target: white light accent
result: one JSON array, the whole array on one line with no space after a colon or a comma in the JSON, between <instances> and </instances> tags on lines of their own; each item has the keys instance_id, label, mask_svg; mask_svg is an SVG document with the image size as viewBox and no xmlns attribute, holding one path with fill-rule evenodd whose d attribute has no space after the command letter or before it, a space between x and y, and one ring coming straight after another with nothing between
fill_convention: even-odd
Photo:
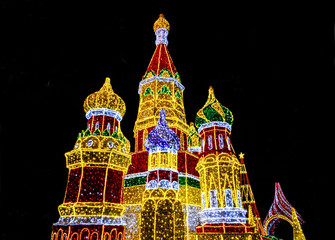
<instances>
[{"instance_id":1,"label":"white light accent","mask_svg":"<svg viewBox=\"0 0 335 240\"><path fill-rule=\"evenodd\" d=\"M153 189L158 187L158 185L156 180L150 180L146 185L146 189Z\"/></svg>"},{"instance_id":2,"label":"white light accent","mask_svg":"<svg viewBox=\"0 0 335 240\"><path fill-rule=\"evenodd\" d=\"M219 148L222 149L223 149L224 145L223 141L223 137L222 134L219 134L218 138L219 140Z\"/></svg>"},{"instance_id":3,"label":"white light accent","mask_svg":"<svg viewBox=\"0 0 335 240\"><path fill-rule=\"evenodd\" d=\"M139 95L141 91L141 87L145 84L149 83L156 80L158 81L165 82L172 82L176 84L183 92L185 88L177 79L169 77L152 76L154 77L151 77L147 79L141 81L139 85L138 92Z\"/></svg>"},{"instance_id":4,"label":"white light accent","mask_svg":"<svg viewBox=\"0 0 335 240\"><path fill-rule=\"evenodd\" d=\"M233 207L233 204L232 193L231 189L225 189L225 197L226 207Z\"/></svg>"},{"instance_id":5,"label":"white light accent","mask_svg":"<svg viewBox=\"0 0 335 240\"><path fill-rule=\"evenodd\" d=\"M107 130L110 131L111 124L109 122L107 125Z\"/></svg>"},{"instance_id":6,"label":"white light accent","mask_svg":"<svg viewBox=\"0 0 335 240\"><path fill-rule=\"evenodd\" d=\"M173 181L172 184L172 189L179 190L179 183L177 181Z\"/></svg>"},{"instance_id":7,"label":"white light accent","mask_svg":"<svg viewBox=\"0 0 335 240\"><path fill-rule=\"evenodd\" d=\"M229 151L231 148L230 144L231 146L230 141L230 140L228 136L227 137L227 142Z\"/></svg>"},{"instance_id":8,"label":"white light accent","mask_svg":"<svg viewBox=\"0 0 335 240\"><path fill-rule=\"evenodd\" d=\"M93 140L88 140L87 145L89 147L90 147L94 144Z\"/></svg>"},{"instance_id":9,"label":"white light accent","mask_svg":"<svg viewBox=\"0 0 335 240\"><path fill-rule=\"evenodd\" d=\"M60 217L57 223L53 224L56 225L103 225L125 225L125 222L119 217L96 216L95 216L91 216L93 217Z\"/></svg>"},{"instance_id":10,"label":"white light accent","mask_svg":"<svg viewBox=\"0 0 335 240\"><path fill-rule=\"evenodd\" d=\"M155 33L156 37L156 41L155 42L156 46L160 44L165 44L166 46L168 45L168 41L167 39L168 33L167 29L163 28L158 28L160 29L157 29Z\"/></svg>"},{"instance_id":11,"label":"white light accent","mask_svg":"<svg viewBox=\"0 0 335 240\"><path fill-rule=\"evenodd\" d=\"M147 172L141 172L132 174L127 174L123 177L126 179L129 179L137 177L144 177L145 176L146 177L147 176Z\"/></svg>"},{"instance_id":12,"label":"white light accent","mask_svg":"<svg viewBox=\"0 0 335 240\"><path fill-rule=\"evenodd\" d=\"M213 147L212 141L212 137L210 134L208 137L208 148L210 151Z\"/></svg>"},{"instance_id":13,"label":"white light accent","mask_svg":"<svg viewBox=\"0 0 335 240\"><path fill-rule=\"evenodd\" d=\"M118 111L117 113L117 111L105 108L98 108L94 109L90 109L86 114L86 118L89 119L93 116L98 116L105 115L110 117L114 117L116 120L120 122L122 119L122 117Z\"/></svg>"},{"instance_id":14,"label":"white light accent","mask_svg":"<svg viewBox=\"0 0 335 240\"><path fill-rule=\"evenodd\" d=\"M205 123L200 126L198 130L199 135L200 134L202 130L208 128L216 126L217 127L224 127L228 129L230 131L231 131L231 127L228 123L224 122L212 121L214 122Z\"/></svg>"},{"instance_id":15,"label":"white light accent","mask_svg":"<svg viewBox=\"0 0 335 240\"><path fill-rule=\"evenodd\" d=\"M95 130L99 128L99 121L97 121L95 125Z\"/></svg>"},{"instance_id":16,"label":"white light accent","mask_svg":"<svg viewBox=\"0 0 335 240\"><path fill-rule=\"evenodd\" d=\"M191 152L196 152L200 153L201 151L201 147L188 147L188 151Z\"/></svg>"},{"instance_id":17,"label":"white light accent","mask_svg":"<svg viewBox=\"0 0 335 240\"><path fill-rule=\"evenodd\" d=\"M202 192L202 206L204 210L206 208L205 203L205 194L206 193Z\"/></svg>"},{"instance_id":18,"label":"white light accent","mask_svg":"<svg viewBox=\"0 0 335 240\"><path fill-rule=\"evenodd\" d=\"M246 210L242 208L232 208L226 207L224 208L212 208L206 209L202 211L199 213L200 217L201 224L208 223L240 223L244 224L248 221L246 216L247 210Z\"/></svg>"},{"instance_id":19,"label":"white light accent","mask_svg":"<svg viewBox=\"0 0 335 240\"><path fill-rule=\"evenodd\" d=\"M160 152L165 152L172 153L176 155L177 155L178 151L179 150L173 149L166 149L159 147L154 148L156 149L152 149L150 148L148 152L150 154Z\"/></svg>"},{"instance_id":20,"label":"white light accent","mask_svg":"<svg viewBox=\"0 0 335 240\"><path fill-rule=\"evenodd\" d=\"M194 179L198 181L200 181L200 177L198 177L194 175L187 173L179 173L179 177L180 176L186 177Z\"/></svg>"},{"instance_id":21,"label":"white light accent","mask_svg":"<svg viewBox=\"0 0 335 240\"><path fill-rule=\"evenodd\" d=\"M210 207L213 208L217 208L218 206L217 195L217 191L215 189L211 189L213 190L210 190Z\"/></svg>"},{"instance_id":22,"label":"white light accent","mask_svg":"<svg viewBox=\"0 0 335 240\"><path fill-rule=\"evenodd\" d=\"M241 201L241 197L240 190L237 190L238 200L238 204L241 209L242 206Z\"/></svg>"},{"instance_id":23,"label":"white light accent","mask_svg":"<svg viewBox=\"0 0 335 240\"><path fill-rule=\"evenodd\" d=\"M160 181L159 180L158 187L159 188L167 189L171 188L171 182L165 179L164 179Z\"/></svg>"}]
</instances>

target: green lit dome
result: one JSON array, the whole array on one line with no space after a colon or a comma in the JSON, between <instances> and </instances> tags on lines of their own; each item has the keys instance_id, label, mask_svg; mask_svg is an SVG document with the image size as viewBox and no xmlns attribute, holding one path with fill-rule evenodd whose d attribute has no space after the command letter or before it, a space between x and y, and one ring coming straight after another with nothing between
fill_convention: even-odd
<instances>
[{"instance_id":1,"label":"green lit dome","mask_svg":"<svg viewBox=\"0 0 335 240\"><path fill-rule=\"evenodd\" d=\"M233 115L231 111L220 103L219 102L216 98L214 94L214 90L210 85L209 91L208 98L205 104L198 112L195 119L195 124L198 129L202 124L203 124L211 122L225 122L229 124L231 126L233 123Z\"/></svg>"}]
</instances>

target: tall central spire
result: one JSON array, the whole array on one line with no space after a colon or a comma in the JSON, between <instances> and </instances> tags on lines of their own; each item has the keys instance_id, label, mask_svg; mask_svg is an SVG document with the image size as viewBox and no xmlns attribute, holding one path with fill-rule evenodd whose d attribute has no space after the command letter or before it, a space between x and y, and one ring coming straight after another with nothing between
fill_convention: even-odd
<instances>
[{"instance_id":1,"label":"tall central spire","mask_svg":"<svg viewBox=\"0 0 335 240\"><path fill-rule=\"evenodd\" d=\"M176 82L180 83L180 78L167 47L168 43L167 37L170 29L170 25L162 13L156 21L153 26L154 31L156 36L155 45L156 43L156 48L146 71L142 78L144 80L151 78L155 76L161 77L165 77L178 80ZM183 89L183 85L179 84L181 89Z\"/></svg>"}]
</instances>

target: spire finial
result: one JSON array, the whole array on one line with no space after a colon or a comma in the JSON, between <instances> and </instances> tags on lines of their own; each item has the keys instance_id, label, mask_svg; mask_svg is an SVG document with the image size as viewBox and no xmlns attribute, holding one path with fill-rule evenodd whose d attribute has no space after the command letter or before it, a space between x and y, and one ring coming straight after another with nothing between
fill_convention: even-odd
<instances>
[{"instance_id":1,"label":"spire finial","mask_svg":"<svg viewBox=\"0 0 335 240\"><path fill-rule=\"evenodd\" d=\"M153 28L155 32L156 37L156 41L155 42L156 46L160 44L168 45L168 42L167 37L170 29L170 25L168 21L167 21L162 13L159 17L154 24Z\"/></svg>"},{"instance_id":2,"label":"spire finial","mask_svg":"<svg viewBox=\"0 0 335 240\"><path fill-rule=\"evenodd\" d=\"M164 15L161 13L159 16L159 17L154 24L153 28L155 33L158 29L162 28L167 29L165 30L170 31L170 26L169 22L165 19Z\"/></svg>"}]
</instances>

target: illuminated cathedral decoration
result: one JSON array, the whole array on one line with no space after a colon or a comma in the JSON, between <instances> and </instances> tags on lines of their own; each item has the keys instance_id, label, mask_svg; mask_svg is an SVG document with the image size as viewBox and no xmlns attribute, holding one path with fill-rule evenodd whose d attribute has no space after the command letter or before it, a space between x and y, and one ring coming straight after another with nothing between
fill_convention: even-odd
<instances>
[{"instance_id":1,"label":"illuminated cathedral decoration","mask_svg":"<svg viewBox=\"0 0 335 240\"><path fill-rule=\"evenodd\" d=\"M72 150L65 153L66 165L69 170L64 202L58 207L60 218L52 227L51 240L58 240L180 240L185 239L203 240L216 239L225 240L232 239L255 240L278 239L273 236L275 225L282 219L290 222L294 229L295 240L305 240L300 224L302 219L287 201L282 192L280 186L276 184L275 200L263 225L256 204L247 173L243 154L236 155L232 142L231 135L234 118L232 112L215 97L213 87L209 87L208 98L204 105L197 113L194 122L187 123L183 101L184 87L167 47L170 28L169 23L162 14L154 24L156 48L138 87L139 103L137 118L134 125L134 152L130 152L130 143L122 133L120 124L126 109L124 101L113 90L108 77L100 90L89 95L84 102L87 124L86 129L80 132Z\"/></svg>"}]
</instances>

